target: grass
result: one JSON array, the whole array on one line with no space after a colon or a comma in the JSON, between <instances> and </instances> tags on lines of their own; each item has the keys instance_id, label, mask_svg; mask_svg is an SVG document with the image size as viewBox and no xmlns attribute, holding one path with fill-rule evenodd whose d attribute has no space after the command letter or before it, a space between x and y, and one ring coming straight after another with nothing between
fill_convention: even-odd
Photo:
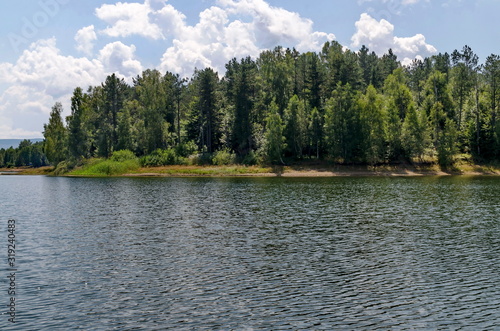
<instances>
[{"instance_id":1,"label":"grass","mask_svg":"<svg viewBox=\"0 0 500 331\"><path fill-rule=\"evenodd\" d=\"M133 160L115 161L110 159L106 160L102 159L93 159L86 164L82 167L72 171L66 174L72 176L89 176L93 177L114 176L119 176L138 169L140 167L138 159Z\"/></svg>"},{"instance_id":2,"label":"grass","mask_svg":"<svg viewBox=\"0 0 500 331\"><path fill-rule=\"evenodd\" d=\"M294 176L298 177L319 176L407 176L422 175L426 176L441 175L500 175L500 163L475 164L470 158L459 156L453 168L443 170L434 162L395 164L384 164L375 166L363 165L347 165L335 164L324 161L304 161L288 166L267 167L263 166L227 165L210 166L188 165L177 165L154 167L140 167L138 158L130 159L95 159L87 160L84 165L63 175L70 176L93 177L122 176L211 176L215 177L232 176ZM15 170L18 175L56 175L53 167L32 168L24 167L17 169L0 169L4 171L10 171Z\"/></svg>"},{"instance_id":3,"label":"grass","mask_svg":"<svg viewBox=\"0 0 500 331\"><path fill-rule=\"evenodd\" d=\"M0 168L0 172L12 172L12 174L27 175L51 175L53 172L54 168L51 166L46 166L44 167L35 168L31 167L11 168Z\"/></svg>"},{"instance_id":4,"label":"grass","mask_svg":"<svg viewBox=\"0 0 500 331\"><path fill-rule=\"evenodd\" d=\"M173 166L167 166L147 168L146 167L130 172L131 175L157 175L180 176L237 176L251 174L266 174L272 172L271 168L252 166L233 165L227 166L185 166L175 165Z\"/></svg>"}]
</instances>

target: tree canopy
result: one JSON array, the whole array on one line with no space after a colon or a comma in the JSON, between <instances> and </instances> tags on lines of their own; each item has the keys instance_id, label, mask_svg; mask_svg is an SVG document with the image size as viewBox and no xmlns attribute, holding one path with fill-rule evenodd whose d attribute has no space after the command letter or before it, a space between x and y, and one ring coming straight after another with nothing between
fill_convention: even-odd
<instances>
[{"instance_id":1,"label":"tree canopy","mask_svg":"<svg viewBox=\"0 0 500 331\"><path fill-rule=\"evenodd\" d=\"M357 52L345 49L338 42L327 42L320 52L300 53L294 49L275 48L261 53L258 58L231 59L223 75L211 69L195 70L191 80L185 80L170 72L162 74L157 70L146 70L129 85L115 74L108 76L101 85L87 88L86 92L80 87L75 88L71 102L71 114L63 125L61 104L55 105L44 131L44 152L52 165L69 158L110 157L116 150L129 150L141 158L158 150L174 149L180 156L190 152L212 154L221 151L232 153L241 162L255 156L272 163L281 163L285 160L326 159L342 163L378 163L432 159L444 166L451 165L456 153L469 153L478 161L498 160L500 156L500 122L498 118L500 103L500 56L491 54L482 65L470 47L466 46L449 54L440 54L403 66L391 50L380 57L364 46Z\"/></svg>"}]
</instances>

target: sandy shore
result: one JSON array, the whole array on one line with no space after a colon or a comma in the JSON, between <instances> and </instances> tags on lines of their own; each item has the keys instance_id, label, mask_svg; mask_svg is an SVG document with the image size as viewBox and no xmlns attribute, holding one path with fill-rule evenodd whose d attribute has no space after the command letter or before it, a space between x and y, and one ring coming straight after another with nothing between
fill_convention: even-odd
<instances>
[{"instance_id":1,"label":"sandy shore","mask_svg":"<svg viewBox=\"0 0 500 331\"><path fill-rule=\"evenodd\" d=\"M434 165L426 166L404 165L386 165L377 167L365 166L350 166L345 165L323 166L312 165L312 166L268 167L263 167L253 166L249 167L243 166L169 166L150 168L141 168L134 172L116 176L117 177L353 177L374 176L397 177L438 176L467 175L466 176L500 176L500 168L488 166L472 165L462 165L450 171L442 171L439 167ZM0 175L52 175L52 167L35 168L0 169Z\"/></svg>"},{"instance_id":2,"label":"sandy shore","mask_svg":"<svg viewBox=\"0 0 500 331\"><path fill-rule=\"evenodd\" d=\"M500 176L500 169L474 165L472 166L464 166L448 171L444 171L435 166L420 167L412 166L383 166L379 167L359 166L306 167L284 167L266 168L250 167L246 168L242 167L198 167L188 166L183 168L178 166L163 167L157 168L143 168L138 172L122 175L126 177L187 177L197 176L206 177L214 176L225 177L355 177L374 176L397 177L438 176L451 176L455 175L476 176Z\"/></svg>"}]
</instances>

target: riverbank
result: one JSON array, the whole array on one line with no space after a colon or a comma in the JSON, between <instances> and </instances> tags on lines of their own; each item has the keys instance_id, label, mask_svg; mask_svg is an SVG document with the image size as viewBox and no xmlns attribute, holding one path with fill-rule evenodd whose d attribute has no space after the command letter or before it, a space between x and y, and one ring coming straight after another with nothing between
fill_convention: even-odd
<instances>
[{"instance_id":1,"label":"riverbank","mask_svg":"<svg viewBox=\"0 0 500 331\"><path fill-rule=\"evenodd\" d=\"M240 165L220 166L180 166L144 167L113 177L327 177L384 176L388 177L403 176L449 176L453 175L488 176L500 176L500 167L489 165L460 164L449 170L441 170L438 165L428 164L423 165L407 164L374 166L362 165L338 165L316 164L299 165L276 167L244 166ZM44 167L40 168L30 168L0 169L0 175L53 175L53 167ZM80 177L69 172L63 176L74 177Z\"/></svg>"}]
</instances>

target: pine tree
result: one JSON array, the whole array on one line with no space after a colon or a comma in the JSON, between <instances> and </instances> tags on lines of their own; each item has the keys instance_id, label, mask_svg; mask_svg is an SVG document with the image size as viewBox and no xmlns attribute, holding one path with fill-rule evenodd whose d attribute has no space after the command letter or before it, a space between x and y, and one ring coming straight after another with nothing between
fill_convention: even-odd
<instances>
[{"instance_id":1,"label":"pine tree","mask_svg":"<svg viewBox=\"0 0 500 331\"><path fill-rule=\"evenodd\" d=\"M58 163L64 161L67 155L67 131L63 123L61 115L63 110L61 103L57 102L52 108L48 124L44 124L44 130L43 134L45 139L44 146L44 152L47 158L52 165L57 166Z\"/></svg>"}]
</instances>

